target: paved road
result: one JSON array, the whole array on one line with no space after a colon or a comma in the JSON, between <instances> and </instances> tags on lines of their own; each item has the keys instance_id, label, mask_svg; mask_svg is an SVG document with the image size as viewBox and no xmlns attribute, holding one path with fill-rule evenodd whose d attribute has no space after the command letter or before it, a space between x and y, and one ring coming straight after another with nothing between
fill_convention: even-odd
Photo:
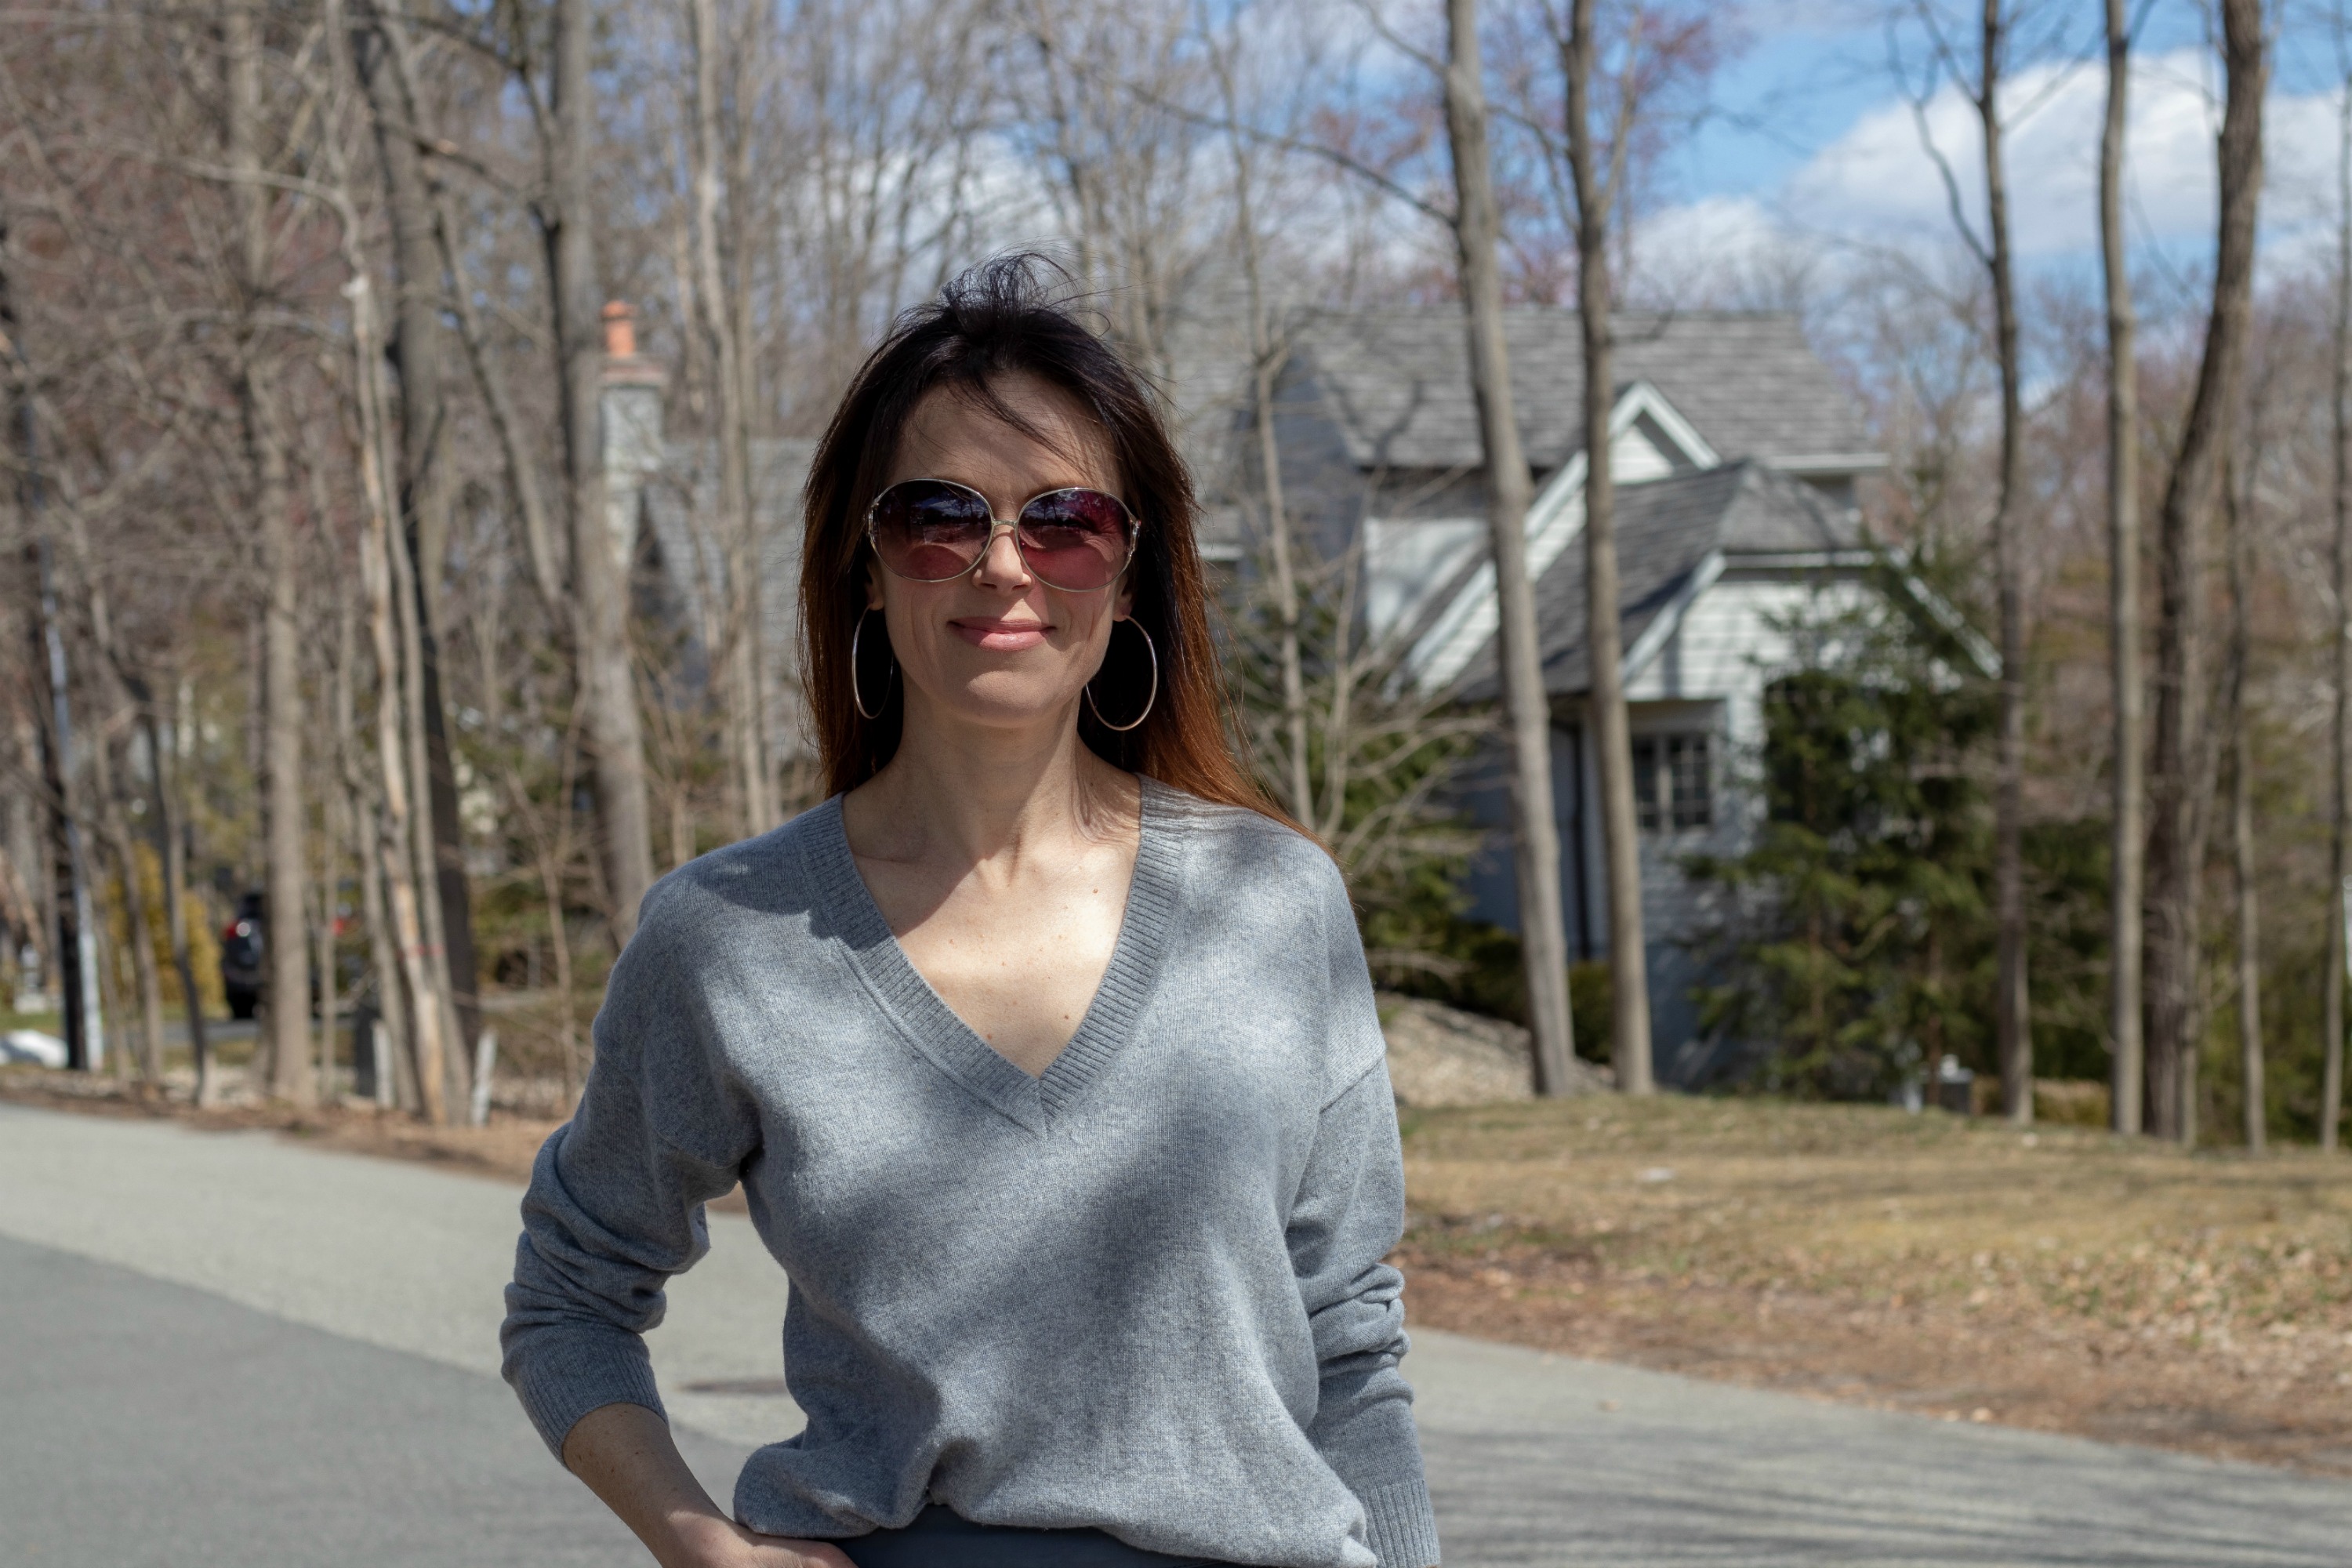
<instances>
[{"instance_id":1,"label":"paved road","mask_svg":"<svg viewBox=\"0 0 2352 1568\"><path fill-rule=\"evenodd\" d=\"M641 1564L627 1539L546 1456L494 1373L498 1297L516 1229L512 1187L428 1168L313 1152L263 1134L216 1134L0 1107L0 1564L272 1568ZM2163 1564L2189 1568L2340 1568L2352 1555L2352 1485L2061 1438L1848 1409L1429 1334L1409 1358L1450 1565ZM775 1387L782 1283L740 1218L716 1215L711 1258L675 1287L670 1321L650 1339L690 1459L722 1497L743 1452L797 1426L799 1415Z\"/></svg>"}]
</instances>

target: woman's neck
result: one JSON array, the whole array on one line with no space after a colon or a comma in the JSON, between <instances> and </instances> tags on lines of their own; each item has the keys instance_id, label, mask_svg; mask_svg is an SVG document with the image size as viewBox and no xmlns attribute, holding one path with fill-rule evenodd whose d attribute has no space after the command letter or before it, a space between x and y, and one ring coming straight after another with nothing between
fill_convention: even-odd
<instances>
[{"instance_id":1,"label":"woman's neck","mask_svg":"<svg viewBox=\"0 0 2352 1568\"><path fill-rule=\"evenodd\" d=\"M1074 710L1048 724L1011 728L940 721L933 716L908 713L898 749L887 765L848 797L851 836L860 854L889 860L971 864L1020 858L1025 847L1120 836L1136 817L1137 785L1131 776L1097 757L1078 738Z\"/></svg>"}]
</instances>

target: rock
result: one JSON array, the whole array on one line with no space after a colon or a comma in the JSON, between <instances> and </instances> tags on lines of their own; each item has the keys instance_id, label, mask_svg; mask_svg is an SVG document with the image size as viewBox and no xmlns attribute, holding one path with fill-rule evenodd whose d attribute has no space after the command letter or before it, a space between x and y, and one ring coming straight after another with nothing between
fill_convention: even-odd
<instances>
[{"instance_id":1,"label":"rock","mask_svg":"<svg viewBox=\"0 0 2352 1568\"><path fill-rule=\"evenodd\" d=\"M0 1037L0 1062L32 1062L47 1068L61 1069L67 1066L68 1058L66 1041L43 1032L28 1029L17 1029Z\"/></svg>"},{"instance_id":2,"label":"rock","mask_svg":"<svg viewBox=\"0 0 2352 1568\"><path fill-rule=\"evenodd\" d=\"M1515 1024L1417 998L1382 992L1377 998L1387 1044L1388 1067L1396 1100L1402 1106L1414 1109L1493 1103L1532 1099L1529 1031ZM1579 1061L1567 1093L1601 1092L1612 1088L1613 1079L1607 1068Z\"/></svg>"}]
</instances>

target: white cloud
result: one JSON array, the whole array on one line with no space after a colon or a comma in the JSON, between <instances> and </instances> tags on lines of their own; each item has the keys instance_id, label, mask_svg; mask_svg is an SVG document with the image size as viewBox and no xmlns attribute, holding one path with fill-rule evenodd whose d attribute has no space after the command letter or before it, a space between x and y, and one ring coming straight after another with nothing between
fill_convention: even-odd
<instances>
[{"instance_id":1,"label":"white cloud","mask_svg":"<svg viewBox=\"0 0 2352 1568\"><path fill-rule=\"evenodd\" d=\"M1921 140L1920 118L1950 167L1968 221L1982 234L1984 205L1980 134L1973 106L1948 84L1918 113L1899 100L1871 109L1769 195L1710 197L1658 214L1644 224L1640 248L1648 266L1705 254L1713 265L1786 267L1789 247L1860 244L1904 248L1948 245L1955 236L1945 181ZM2021 261L2057 260L2095 252L2097 151L2106 100L2104 70L2095 67L2038 66L2015 77L2002 95L2011 127L2005 141L2012 240ZM2215 203L2214 142L2221 110L2208 55L2188 48L2137 61L2132 79L2126 157L2127 221L2133 244L2210 241ZM2273 92L2265 107L2266 179L2262 199L2266 244L2276 256L2304 249L2312 226L2333 224L2337 103L2333 94Z\"/></svg>"},{"instance_id":2,"label":"white cloud","mask_svg":"<svg viewBox=\"0 0 2352 1568\"><path fill-rule=\"evenodd\" d=\"M1673 303L1726 308L1795 308L1802 302L1805 283L1822 262L1822 247L1815 238L1800 233L1753 195L1717 195L1663 211L1641 221L1636 228L1634 276L1628 281L1634 302Z\"/></svg>"}]
</instances>

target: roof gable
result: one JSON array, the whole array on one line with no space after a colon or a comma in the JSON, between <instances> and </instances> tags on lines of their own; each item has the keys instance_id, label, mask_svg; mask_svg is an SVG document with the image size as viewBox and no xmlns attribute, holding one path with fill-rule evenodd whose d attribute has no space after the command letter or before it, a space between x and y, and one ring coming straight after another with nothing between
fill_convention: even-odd
<instances>
[{"instance_id":1,"label":"roof gable","mask_svg":"<svg viewBox=\"0 0 2352 1568\"><path fill-rule=\"evenodd\" d=\"M1630 679L1646 649L1655 649L1690 603L1729 566L1791 562L1848 570L1858 566L1869 548L1856 520L1808 484L1750 458L1693 474L1621 488L1616 491L1621 630ZM1583 692L1590 684L1584 552L1562 550L1536 584L1538 647L1548 691L1556 696ZM1473 700L1492 698L1497 690L1491 635L1468 664L1462 694Z\"/></svg>"}]
</instances>

